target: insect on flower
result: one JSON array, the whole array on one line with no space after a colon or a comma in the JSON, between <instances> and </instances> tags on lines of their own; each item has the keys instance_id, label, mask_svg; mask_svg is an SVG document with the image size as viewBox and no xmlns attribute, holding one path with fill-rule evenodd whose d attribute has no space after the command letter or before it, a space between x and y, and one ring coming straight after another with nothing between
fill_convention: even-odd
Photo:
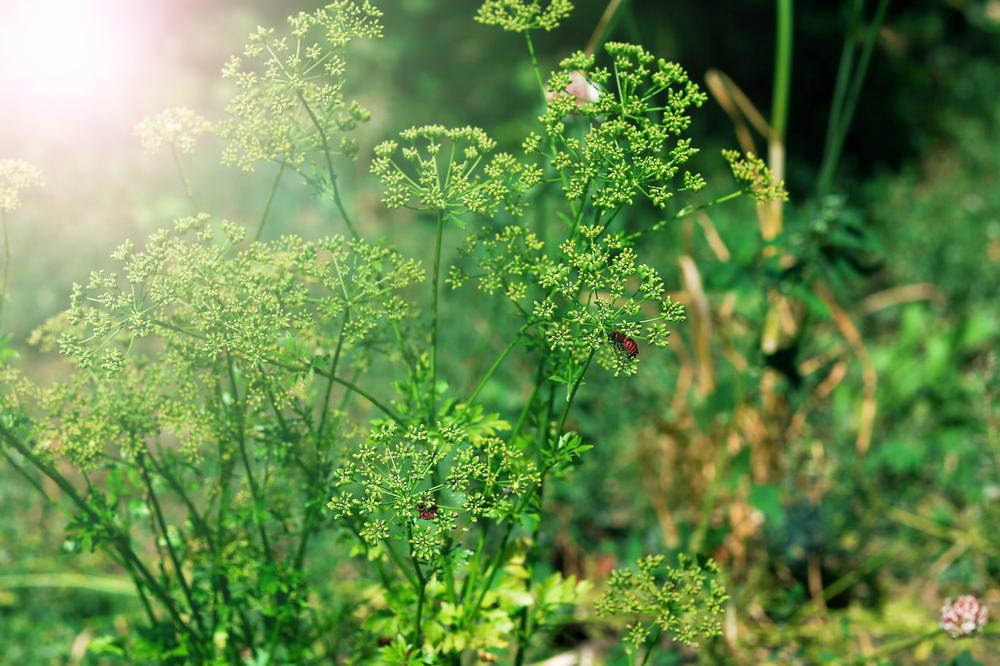
<instances>
[{"instance_id":1,"label":"insect on flower","mask_svg":"<svg viewBox=\"0 0 1000 666\"><path fill-rule=\"evenodd\" d=\"M437 513L437 507L435 504L426 502L419 502L417 505L420 520L434 520Z\"/></svg>"},{"instance_id":2,"label":"insect on flower","mask_svg":"<svg viewBox=\"0 0 1000 666\"><path fill-rule=\"evenodd\" d=\"M635 340L626 336L619 331L609 332L609 338L612 343L619 352L626 355L633 360L638 354L638 346Z\"/></svg>"}]
</instances>

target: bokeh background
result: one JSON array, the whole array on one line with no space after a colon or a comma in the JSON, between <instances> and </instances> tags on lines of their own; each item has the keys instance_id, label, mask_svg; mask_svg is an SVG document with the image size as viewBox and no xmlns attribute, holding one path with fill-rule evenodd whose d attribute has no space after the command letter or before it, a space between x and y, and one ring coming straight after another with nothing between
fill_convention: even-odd
<instances>
[{"instance_id":1,"label":"bokeh background","mask_svg":"<svg viewBox=\"0 0 1000 666\"><path fill-rule=\"evenodd\" d=\"M577 474L552 495L558 527L544 533L549 568L600 579L614 566L649 551L696 548L719 559L734 601L724 637L706 663L839 663L846 653L875 654L879 646L932 630L944 598L975 592L1000 616L1000 433L997 356L1000 340L1000 4L995 0L919 0L890 2L830 196L817 196L816 187L837 67L852 2L796 2L786 178L790 195L780 247L797 258L794 271L768 263L753 206L746 202L668 229L642 251L692 313L668 352L645 357L640 381L584 389L574 427L599 442ZM2 328L19 363L40 381L63 372L59 358L28 344L32 332L66 305L71 284L103 266L121 239L140 239L190 208L169 157L144 155L132 131L137 122L169 106L185 106L218 120L232 91L218 73L254 27L321 4L297 0L0 0L0 158L21 158L40 166L47 181L10 220L11 274ZM535 82L519 38L472 22L478 3L467 0L382 0L386 38L355 53L350 93L372 110L357 163L342 166L348 202L366 236L387 238L411 255L430 256L428 226L383 210L366 167L371 145L412 124L479 125L513 148L537 109ZM89 663L84 649L91 636L125 630L136 606L127 582L99 555L64 551L62 517L6 468L0 468L0 663ZM775 20L773 4L756 0L624 1L603 36L643 43L656 54L683 64L700 83L710 71L724 72L766 117L771 97ZM220 144L209 138L182 161L199 209L255 226L274 177L266 166L249 175L219 165ZM503 341L501 308L462 309L463 297L449 297L444 347L478 352L445 360L444 376L459 387ZM293 232L312 237L339 231L330 208L289 177L279 189L265 235ZM698 166L712 182L726 182L717 150L738 145L732 122L714 96L694 119ZM581 0L569 23L537 41L544 70L589 41L607 6L602 0ZM989 635L967 643L924 642L892 659L898 663L1000 663L1000 639ZM526 369L511 365L487 397L498 409L514 409ZM799 307L776 347L766 345L775 293ZM583 625L552 639L568 650L586 643L613 660L615 649ZM625 225L649 225L640 214Z\"/></svg>"}]
</instances>

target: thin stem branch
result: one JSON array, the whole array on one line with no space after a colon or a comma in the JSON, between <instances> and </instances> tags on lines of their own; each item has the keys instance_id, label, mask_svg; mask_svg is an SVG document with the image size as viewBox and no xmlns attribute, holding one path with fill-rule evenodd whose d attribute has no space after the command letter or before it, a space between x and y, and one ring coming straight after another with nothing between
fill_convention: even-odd
<instances>
[{"instance_id":1,"label":"thin stem branch","mask_svg":"<svg viewBox=\"0 0 1000 666\"><path fill-rule=\"evenodd\" d=\"M192 214L197 214L197 206L195 202L191 186L189 181L184 173L179 156L173 144L170 144L170 151L174 165L190 205Z\"/></svg>"},{"instance_id":2,"label":"thin stem branch","mask_svg":"<svg viewBox=\"0 0 1000 666\"><path fill-rule=\"evenodd\" d=\"M2 277L0 277L0 320L2 320L2 315L7 296L7 288L11 259L11 255L6 213L5 209L0 208L0 226L2 228L4 251L4 263L2 273Z\"/></svg>"},{"instance_id":3,"label":"thin stem branch","mask_svg":"<svg viewBox=\"0 0 1000 666\"><path fill-rule=\"evenodd\" d=\"M821 194L829 191L853 117L870 61L879 30L884 21L890 0L880 0L874 15L865 35L856 69L842 81L841 74L850 70L850 62L853 58L854 27L860 19L861 3L856 3L854 17L845 40L852 41L850 47L845 43L840 69L837 80L834 103L840 102L831 112L830 124L827 134L828 144L824 152L817 184L817 189ZM849 87L845 81L849 78L850 82Z\"/></svg>"},{"instance_id":4,"label":"thin stem branch","mask_svg":"<svg viewBox=\"0 0 1000 666\"><path fill-rule=\"evenodd\" d=\"M201 631L205 630L199 607L195 601L185 575L179 558L174 547L160 503L154 489L152 481L142 455L138 454L137 461L141 477L146 487L158 526L166 544L166 548L176 573L181 588L193 616Z\"/></svg>"},{"instance_id":5,"label":"thin stem branch","mask_svg":"<svg viewBox=\"0 0 1000 666\"><path fill-rule=\"evenodd\" d=\"M773 93L770 123L772 134L779 142L784 143L788 117L792 54L792 42L793 28L792 24L793 0L777 0L777 19L775 51L775 61L773 73Z\"/></svg>"},{"instance_id":6,"label":"thin stem branch","mask_svg":"<svg viewBox=\"0 0 1000 666\"><path fill-rule=\"evenodd\" d=\"M535 51L533 41L530 35L530 31L525 31L524 34L530 58L538 87L544 103L546 101L545 86L542 78L540 66Z\"/></svg>"},{"instance_id":7,"label":"thin stem branch","mask_svg":"<svg viewBox=\"0 0 1000 666\"><path fill-rule=\"evenodd\" d=\"M431 323L431 347L430 356L431 370L429 414L427 426L433 428L436 421L437 399L438 332L439 310L440 270L442 243L444 224L444 214L440 211L438 212L433 266Z\"/></svg>"},{"instance_id":8,"label":"thin stem branch","mask_svg":"<svg viewBox=\"0 0 1000 666\"><path fill-rule=\"evenodd\" d=\"M274 562L267 533L259 514L262 507L262 498L253 474L246 447L245 406L239 397L238 390L232 358L227 356L227 369L233 395L233 399L237 412L236 436L241 459L246 472L254 507L252 515L260 536L264 555L270 564Z\"/></svg>"},{"instance_id":9,"label":"thin stem branch","mask_svg":"<svg viewBox=\"0 0 1000 666\"><path fill-rule=\"evenodd\" d=\"M253 240L259 241L264 227L269 215L274 197L278 188L285 169L285 164L282 163L272 185L260 220L257 227Z\"/></svg>"},{"instance_id":10,"label":"thin stem branch","mask_svg":"<svg viewBox=\"0 0 1000 666\"><path fill-rule=\"evenodd\" d=\"M526 326L522 326L519 330L516 335L506 346L490 366L466 402L469 405L474 404L477 400L482 391L506 358L522 339L526 331Z\"/></svg>"},{"instance_id":11,"label":"thin stem branch","mask_svg":"<svg viewBox=\"0 0 1000 666\"><path fill-rule=\"evenodd\" d=\"M331 151L327 134L322 125L300 90L296 90L296 94L318 132L320 137L326 164L331 183L331 190L334 202L353 238L358 238L359 236L344 206L339 190L337 174L333 166Z\"/></svg>"}]
</instances>

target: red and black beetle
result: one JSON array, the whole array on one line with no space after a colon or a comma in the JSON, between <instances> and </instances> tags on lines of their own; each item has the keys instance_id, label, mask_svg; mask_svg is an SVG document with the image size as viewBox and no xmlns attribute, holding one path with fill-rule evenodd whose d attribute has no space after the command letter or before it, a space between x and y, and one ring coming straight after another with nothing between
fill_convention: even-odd
<instances>
[{"instance_id":1,"label":"red and black beetle","mask_svg":"<svg viewBox=\"0 0 1000 666\"><path fill-rule=\"evenodd\" d=\"M626 336L619 331L614 331L609 334L609 338L618 351L626 355L633 360L638 354L638 346L635 340Z\"/></svg>"}]
</instances>

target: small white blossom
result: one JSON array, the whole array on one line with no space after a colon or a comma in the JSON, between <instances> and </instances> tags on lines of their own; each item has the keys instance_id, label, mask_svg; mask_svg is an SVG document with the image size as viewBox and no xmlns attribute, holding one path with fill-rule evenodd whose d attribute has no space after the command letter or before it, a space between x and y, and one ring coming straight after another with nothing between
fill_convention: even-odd
<instances>
[{"instance_id":1,"label":"small white blossom","mask_svg":"<svg viewBox=\"0 0 1000 666\"><path fill-rule=\"evenodd\" d=\"M953 600L949 599L941 609L941 628L953 638L959 638L975 634L984 626L988 619L988 609L974 595L963 595Z\"/></svg>"}]
</instances>

